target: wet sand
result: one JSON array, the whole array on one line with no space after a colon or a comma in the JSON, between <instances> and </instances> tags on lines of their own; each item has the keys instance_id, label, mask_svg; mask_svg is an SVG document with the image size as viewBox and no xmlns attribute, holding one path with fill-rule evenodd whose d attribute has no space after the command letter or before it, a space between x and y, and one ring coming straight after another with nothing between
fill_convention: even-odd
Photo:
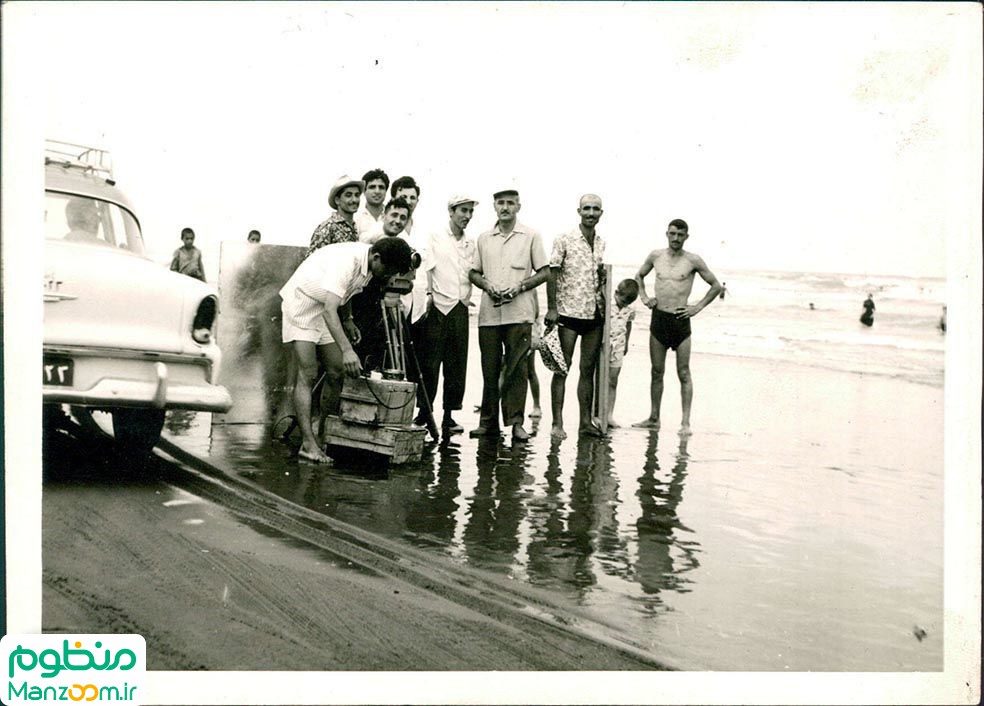
<instances>
[{"instance_id":1,"label":"wet sand","mask_svg":"<svg viewBox=\"0 0 984 706\"><path fill-rule=\"evenodd\" d=\"M661 432L622 428L603 442L549 439L548 377L540 366L545 414L527 445L481 443L461 435L427 452L422 463L378 472L341 465L331 470L297 465L262 426L217 426L209 438L177 425L175 441L245 481L392 544L396 556L412 550L424 576L428 557L486 574L491 593L508 584L548 593L560 612L598 622L668 666L691 670L939 670L943 665L942 488L942 388L901 379L705 354L694 355L694 435L683 444L675 432L679 421L679 385L668 366ZM151 669L638 669L623 654L504 623L413 584L353 570L336 554L288 546L208 503L163 507L172 490L137 503L78 488L62 498L45 486L45 629L131 626L160 647ZM635 339L622 375L615 417L630 422L648 414L648 362L641 337ZM471 407L480 399L477 346L472 347L465 409L457 416L467 429L478 423ZM576 415L573 378L567 394L566 426L573 431Z\"/></svg>"},{"instance_id":2,"label":"wet sand","mask_svg":"<svg viewBox=\"0 0 984 706\"><path fill-rule=\"evenodd\" d=\"M322 470L295 467L278 444L266 448L262 430L217 426L210 450L215 458L247 459L235 464L244 477L297 503L368 530L554 593L561 600L617 627L660 660L681 669L848 670L934 670L943 667L942 388L901 379L759 360L700 354L698 338L693 363L695 390L692 437L683 444L676 433L680 418L679 386L669 357L660 433L622 427L603 442L549 439L548 376L539 368L545 414L527 445L514 445L506 438L492 449L462 435L431 451L421 464L372 475L344 467ZM648 361L642 336L634 337L620 383L615 417L626 423L648 415ZM468 430L478 423L472 408L481 395L476 346L472 346L465 408L457 417ZM566 428L576 428L575 379L568 381Z\"/></svg>"},{"instance_id":3,"label":"wet sand","mask_svg":"<svg viewBox=\"0 0 984 706\"><path fill-rule=\"evenodd\" d=\"M531 630L515 620L499 619L444 597L440 586L418 586L275 530L166 482L138 480L149 469L133 468L116 469L100 460L98 450L85 461L48 458L49 472L54 463L64 464L46 484L43 513L43 629L47 632L136 632L147 638L149 670L427 670L648 669L654 665L564 630Z\"/></svg>"}]
</instances>

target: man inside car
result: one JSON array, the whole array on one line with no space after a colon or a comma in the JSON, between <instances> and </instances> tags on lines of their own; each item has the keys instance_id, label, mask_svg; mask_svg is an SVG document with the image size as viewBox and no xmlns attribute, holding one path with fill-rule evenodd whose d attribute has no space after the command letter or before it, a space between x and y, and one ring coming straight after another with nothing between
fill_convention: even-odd
<instances>
[{"instance_id":1,"label":"man inside car","mask_svg":"<svg viewBox=\"0 0 984 706\"><path fill-rule=\"evenodd\" d=\"M282 341L291 344L296 373L293 396L296 416L304 438L298 458L317 464L330 464L331 460L321 448L311 422L311 397L320 359L325 371L326 400L324 414L338 414L343 375L359 376L363 368L352 346L360 341L360 332L352 320L349 300L373 280L385 280L411 269L411 249L402 238L384 238L372 245L361 243L341 243L323 246L305 259L280 291L282 299Z\"/></svg>"},{"instance_id":2,"label":"man inside car","mask_svg":"<svg viewBox=\"0 0 984 706\"><path fill-rule=\"evenodd\" d=\"M70 229L63 239L68 241L79 242L99 242L98 232L99 228L99 217L95 203L91 199L81 198L71 198L65 208L66 221Z\"/></svg>"}]
</instances>

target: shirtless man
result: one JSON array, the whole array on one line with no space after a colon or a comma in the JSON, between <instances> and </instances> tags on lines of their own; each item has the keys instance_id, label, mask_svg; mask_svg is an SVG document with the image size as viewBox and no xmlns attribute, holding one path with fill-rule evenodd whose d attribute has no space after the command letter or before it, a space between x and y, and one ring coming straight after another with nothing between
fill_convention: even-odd
<instances>
[{"instance_id":1,"label":"shirtless man","mask_svg":"<svg viewBox=\"0 0 984 706\"><path fill-rule=\"evenodd\" d=\"M691 333L690 320L717 298L723 288L699 255L684 250L683 246L688 237L688 227L685 221L675 218L669 224L666 233L668 248L651 251L636 276L641 300L652 312L649 347L652 368L651 375L651 412L650 417L632 426L656 429L660 427L660 407L663 390L663 377L667 349L676 350L676 368L681 387L682 409L681 435L689 435L693 388L689 364L691 349ZM711 287L697 304L687 304L696 273ZM655 270L654 297L648 297L643 279L651 270Z\"/></svg>"}]
</instances>

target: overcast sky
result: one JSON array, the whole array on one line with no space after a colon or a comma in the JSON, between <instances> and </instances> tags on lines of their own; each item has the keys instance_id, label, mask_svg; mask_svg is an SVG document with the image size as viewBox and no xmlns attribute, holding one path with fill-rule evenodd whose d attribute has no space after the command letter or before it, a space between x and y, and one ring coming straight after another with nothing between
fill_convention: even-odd
<instances>
[{"instance_id":1,"label":"overcast sky","mask_svg":"<svg viewBox=\"0 0 984 706\"><path fill-rule=\"evenodd\" d=\"M474 236L492 224L491 191L515 184L523 196L522 220L548 237L575 226L577 198L586 191L602 195L606 211L601 224L613 263L639 263L650 248L664 246L666 221L681 216L692 225L688 248L702 254L712 269L769 269L944 276L944 237L979 227L979 209L966 208L976 187L979 199L980 9L976 4L547 4L139 4L74 5L61 3L33 6L31 25L44 38L39 67L45 86L44 136L106 147L112 151L119 185L134 199L153 255L160 259L178 245L181 226L195 227L201 247L211 253L221 239L245 240L247 230L258 227L268 243L306 244L313 228L328 216L327 192L335 178L381 166L393 177L410 173L423 186L417 224L442 224L451 192L473 193L481 202L469 231Z\"/></svg>"}]
</instances>

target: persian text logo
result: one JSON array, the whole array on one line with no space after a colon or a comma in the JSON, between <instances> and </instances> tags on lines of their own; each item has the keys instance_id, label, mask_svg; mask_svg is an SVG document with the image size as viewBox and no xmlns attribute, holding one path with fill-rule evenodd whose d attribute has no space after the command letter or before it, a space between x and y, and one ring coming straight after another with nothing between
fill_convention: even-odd
<instances>
[{"instance_id":1,"label":"persian text logo","mask_svg":"<svg viewBox=\"0 0 984 706\"><path fill-rule=\"evenodd\" d=\"M128 704L142 704L146 666L146 647L144 637L137 635L50 634L4 635L0 643L0 656L6 672L0 695L3 704L31 704L50 701L75 702L124 702Z\"/></svg>"}]
</instances>

